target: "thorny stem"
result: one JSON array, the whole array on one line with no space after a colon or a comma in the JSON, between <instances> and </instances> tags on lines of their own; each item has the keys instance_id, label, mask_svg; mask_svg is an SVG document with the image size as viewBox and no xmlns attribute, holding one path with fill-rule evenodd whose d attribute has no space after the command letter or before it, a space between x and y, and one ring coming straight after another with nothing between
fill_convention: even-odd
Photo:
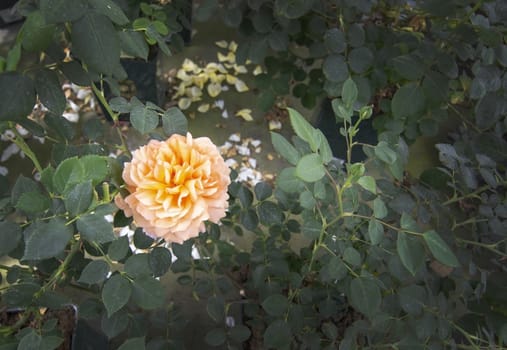
<instances>
[{"instance_id":1,"label":"thorny stem","mask_svg":"<svg viewBox=\"0 0 507 350\"><path fill-rule=\"evenodd\" d=\"M478 188L474 191L472 192L458 197L455 195L450 199L443 203L444 206L461 201L462 200L469 198L478 197L479 194L491 188L491 186L489 185L485 185ZM504 181L498 184L499 186L506 185L507 185L507 181Z\"/></svg>"},{"instance_id":2,"label":"thorny stem","mask_svg":"<svg viewBox=\"0 0 507 350\"><path fill-rule=\"evenodd\" d=\"M72 259L79 249L80 246L79 241L73 241L71 245L70 251L62 263L58 268L52 275L48 281L44 284L34 296L34 298L38 298L44 294L48 290L52 288L60 281ZM4 328L2 332L8 335L15 333L18 330L25 325L26 322L32 314L36 312L35 309L28 308L23 312L21 317L13 326Z\"/></svg>"},{"instance_id":3,"label":"thorny stem","mask_svg":"<svg viewBox=\"0 0 507 350\"><path fill-rule=\"evenodd\" d=\"M106 110L106 111L111 117L113 119L114 125L121 142L121 150L125 152L130 157L132 156L126 144L122 133L119 127L119 122L118 113L113 112L109 104L104 97L103 90L98 88L94 83L91 84L92 88L95 94Z\"/></svg>"},{"instance_id":4,"label":"thorny stem","mask_svg":"<svg viewBox=\"0 0 507 350\"><path fill-rule=\"evenodd\" d=\"M507 254L497 249L496 246L506 240L503 240L493 244L488 244L474 241L466 240L467 239L456 238L456 241L460 243L473 245L482 248L489 250L503 257L507 257Z\"/></svg>"}]
</instances>

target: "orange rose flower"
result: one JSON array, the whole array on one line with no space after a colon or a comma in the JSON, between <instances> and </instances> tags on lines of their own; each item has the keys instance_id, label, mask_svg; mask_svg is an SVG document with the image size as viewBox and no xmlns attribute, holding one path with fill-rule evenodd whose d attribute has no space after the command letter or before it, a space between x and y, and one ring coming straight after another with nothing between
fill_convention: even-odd
<instances>
[{"instance_id":1,"label":"orange rose flower","mask_svg":"<svg viewBox=\"0 0 507 350\"><path fill-rule=\"evenodd\" d=\"M146 145L133 152L132 161L125 163L123 178L130 194L124 198L119 195L115 197L115 203L128 217L132 216L138 226L143 228L148 235L162 238L169 242L180 243L204 231L204 221L208 220L217 224L223 216L228 206L228 197L227 190L230 183L230 170L224 161L215 145L206 137L193 139L191 133L185 136L175 134L165 141L152 140Z\"/></svg>"}]
</instances>

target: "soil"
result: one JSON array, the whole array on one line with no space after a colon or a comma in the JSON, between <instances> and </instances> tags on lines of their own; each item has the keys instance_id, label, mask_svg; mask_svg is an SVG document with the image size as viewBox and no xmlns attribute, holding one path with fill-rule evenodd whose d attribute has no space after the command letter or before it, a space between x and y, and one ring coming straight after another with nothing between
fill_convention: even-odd
<instances>
[{"instance_id":1,"label":"soil","mask_svg":"<svg viewBox=\"0 0 507 350\"><path fill-rule=\"evenodd\" d=\"M70 305L60 309L55 310L43 308L39 309L40 317L34 317L32 314L21 328L31 327L38 328L47 321L51 319L56 319L57 323L55 328L59 331L59 335L64 339L63 343L56 350L67 350L71 349L73 336L77 321L77 312L74 306ZM5 326L11 326L16 324L23 316L23 310L2 310L0 313L0 325Z\"/></svg>"}]
</instances>

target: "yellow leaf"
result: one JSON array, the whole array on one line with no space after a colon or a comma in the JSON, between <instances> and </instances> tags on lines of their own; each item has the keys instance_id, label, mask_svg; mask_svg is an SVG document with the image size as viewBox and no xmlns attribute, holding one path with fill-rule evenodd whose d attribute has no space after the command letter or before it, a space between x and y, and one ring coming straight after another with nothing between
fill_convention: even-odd
<instances>
[{"instance_id":1,"label":"yellow leaf","mask_svg":"<svg viewBox=\"0 0 507 350\"><path fill-rule=\"evenodd\" d=\"M254 76L256 76L263 73L263 70L261 66L259 65L257 65L254 70L253 73Z\"/></svg>"},{"instance_id":2,"label":"yellow leaf","mask_svg":"<svg viewBox=\"0 0 507 350\"><path fill-rule=\"evenodd\" d=\"M253 119L251 115L252 111L251 109L242 109L238 111L237 111L235 115L236 116L243 118L246 121L253 121Z\"/></svg>"},{"instance_id":3,"label":"yellow leaf","mask_svg":"<svg viewBox=\"0 0 507 350\"><path fill-rule=\"evenodd\" d=\"M224 49L228 47L228 45L227 41L223 40L220 41L215 42L215 44L219 47Z\"/></svg>"},{"instance_id":4,"label":"yellow leaf","mask_svg":"<svg viewBox=\"0 0 507 350\"><path fill-rule=\"evenodd\" d=\"M234 84L237 91L240 92L245 92L249 90L248 86L240 79L237 79Z\"/></svg>"},{"instance_id":5,"label":"yellow leaf","mask_svg":"<svg viewBox=\"0 0 507 350\"><path fill-rule=\"evenodd\" d=\"M238 74L246 74L248 72L246 67L242 65L237 65L235 63L233 67L237 75Z\"/></svg>"},{"instance_id":6,"label":"yellow leaf","mask_svg":"<svg viewBox=\"0 0 507 350\"><path fill-rule=\"evenodd\" d=\"M191 79L191 78L183 69L179 69L177 72L176 77L181 80L184 81L190 81Z\"/></svg>"},{"instance_id":7,"label":"yellow leaf","mask_svg":"<svg viewBox=\"0 0 507 350\"><path fill-rule=\"evenodd\" d=\"M227 74L226 76L226 80L228 84L234 85L238 78L230 74Z\"/></svg>"},{"instance_id":8,"label":"yellow leaf","mask_svg":"<svg viewBox=\"0 0 507 350\"><path fill-rule=\"evenodd\" d=\"M229 45L228 49L233 52L236 52L237 48L237 43L235 41L231 41L229 44Z\"/></svg>"},{"instance_id":9,"label":"yellow leaf","mask_svg":"<svg viewBox=\"0 0 507 350\"><path fill-rule=\"evenodd\" d=\"M172 96L175 98L185 95L186 86L183 82L179 84L176 90L176 93Z\"/></svg>"},{"instance_id":10,"label":"yellow leaf","mask_svg":"<svg viewBox=\"0 0 507 350\"><path fill-rule=\"evenodd\" d=\"M217 54L219 62L225 62L234 63L235 61L235 56L233 52L230 52L226 55L221 54L223 53L218 52Z\"/></svg>"},{"instance_id":11,"label":"yellow leaf","mask_svg":"<svg viewBox=\"0 0 507 350\"><path fill-rule=\"evenodd\" d=\"M189 108L191 104L191 100L188 98L182 98L178 100L178 107L182 110L188 109Z\"/></svg>"},{"instance_id":12,"label":"yellow leaf","mask_svg":"<svg viewBox=\"0 0 507 350\"><path fill-rule=\"evenodd\" d=\"M218 83L209 83L207 87L207 91L210 97L215 97L219 95L221 93L222 89L221 85Z\"/></svg>"},{"instance_id":13,"label":"yellow leaf","mask_svg":"<svg viewBox=\"0 0 507 350\"><path fill-rule=\"evenodd\" d=\"M217 83L219 84L223 82L226 78L225 75L221 74L217 74L213 72L208 75L209 80L213 83Z\"/></svg>"},{"instance_id":14,"label":"yellow leaf","mask_svg":"<svg viewBox=\"0 0 507 350\"><path fill-rule=\"evenodd\" d=\"M197 110L202 113L204 113L208 111L210 107L210 105L208 104L201 104L198 108Z\"/></svg>"},{"instance_id":15,"label":"yellow leaf","mask_svg":"<svg viewBox=\"0 0 507 350\"><path fill-rule=\"evenodd\" d=\"M190 88L187 88L186 93L186 95L192 99L192 101L200 100L200 98L202 95L202 90L197 87L198 86L194 86Z\"/></svg>"},{"instance_id":16,"label":"yellow leaf","mask_svg":"<svg viewBox=\"0 0 507 350\"><path fill-rule=\"evenodd\" d=\"M208 76L204 73L200 73L200 74L192 76L192 83L197 87L202 90L205 84L208 80Z\"/></svg>"},{"instance_id":17,"label":"yellow leaf","mask_svg":"<svg viewBox=\"0 0 507 350\"><path fill-rule=\"evenodd\" d=\"M191 60L187 58L186 57L182 64L182 69L187 72L193 72L197 73L200 68Z\"/></svg>"}]
</instances>

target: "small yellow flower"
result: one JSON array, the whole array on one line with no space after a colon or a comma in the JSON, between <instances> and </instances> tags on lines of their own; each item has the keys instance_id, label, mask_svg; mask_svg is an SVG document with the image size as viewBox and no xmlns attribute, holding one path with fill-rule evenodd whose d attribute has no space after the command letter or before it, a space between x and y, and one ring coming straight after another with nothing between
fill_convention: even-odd
<instances>
[{"instance_id":1,"label":"small yellow flower","mask_svg":"<svg viewBox=\"0 0 507 350\"><path fill-rule=\"evenodd\" d=\"M242 109L238 111L237 111L235 115L236 116L243 118L246 121L253 121L253 119L251 115L252 111L251 109Z\"/></svg>"}]
</instances>

